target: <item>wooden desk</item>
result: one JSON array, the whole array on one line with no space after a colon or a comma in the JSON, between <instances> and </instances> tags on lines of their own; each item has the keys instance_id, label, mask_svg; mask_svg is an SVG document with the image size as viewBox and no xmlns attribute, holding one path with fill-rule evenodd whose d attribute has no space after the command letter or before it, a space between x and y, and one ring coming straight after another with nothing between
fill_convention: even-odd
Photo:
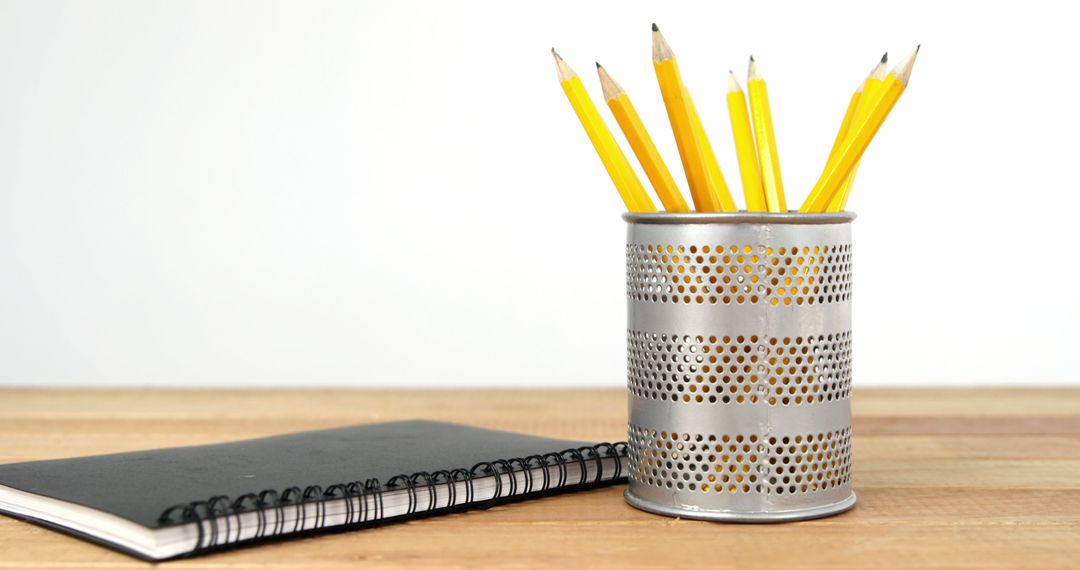
<instances>
[{"instance_id":1,"label":"wooden desk","mask_svg":"<svg viewBox=\"0 0 1080 570\"><path fill-rule=\"evenodd\" d=\"M852 512L820 521L755 526L706 523L653 516L626 506L619 486L362 531L284 542L169 563L168 568L256 568L523 567L700 567L865 568L936 567L1040 568L1080 566L1080 390L862 390L855 393L854 485L860 501ZM342 390L264 391L0 390L0 463L222 441L354 423L425 417L558 437L616 441L625 438L625 397L622 391L346 391ZM0 516L0 568L134 568L148 564L58 533Z\"/></svg>"}]
</instances>

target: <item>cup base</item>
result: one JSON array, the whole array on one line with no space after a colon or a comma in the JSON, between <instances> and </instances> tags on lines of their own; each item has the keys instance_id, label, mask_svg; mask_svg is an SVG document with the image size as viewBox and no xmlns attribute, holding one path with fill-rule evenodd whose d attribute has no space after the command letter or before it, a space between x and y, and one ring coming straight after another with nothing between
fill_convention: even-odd
<instances>
[{"instance_id":1,"label":"cup base","mask_svg":"<svg viewBox=\"0 0 1080 570\"><path fill-rule=\"evenodd\" d=\"M641 510L656 514L672 517L719 522L746 523L770 523L789 522L827 517L845 512L853 508L856 502L856 496L854 492L847 498L839 502L812 508L771 512L709 511L660 505L635 497L628 488L624 493L624 498L628 504Z\"/></svg>"}]
</instances>

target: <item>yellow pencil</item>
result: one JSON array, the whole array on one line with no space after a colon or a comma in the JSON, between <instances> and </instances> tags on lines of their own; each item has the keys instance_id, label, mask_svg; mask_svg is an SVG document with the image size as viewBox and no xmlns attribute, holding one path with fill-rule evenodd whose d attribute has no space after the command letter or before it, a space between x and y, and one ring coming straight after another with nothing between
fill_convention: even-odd
<instances>
[{"instance_id":1,"label":"yellow pencil","mask_svg":"<svg viewBox=\"0 0 1080 570\"><path fill-rule=\"evenodd\" d=\"M739 85L733 72L729 72L729 87L727 97L727 101L744 193L747 211L767 211L767 205L762 185L761 175L750 121L747 109L745 94Z\"/></svg>"},{"instance_id":2,"label":"yellow pencil","mask_svg":"<svg viewBox=\"0 0 1080 570\"><path fill-rule=\"evenodd\" d=\"M717 159L705 131L692 97L683 84L685 98L688 104L693 130L701 148L705 165L706 174L719 202L720 211L730 212L738 211L722 173Z\"/></svg>"},{"instance_id":3,"label":"yellow pencil","mask_svg":"<svg viewBox=\"0 0 1080 570\"><path fill-rule=\"evenodd\" d=\"M877 100L880 93L880 89L886 76L887 53L864 82L862 94L853 119L856 123L864 118ZM855 163L851 171L839 189L830 200L826 208L826 212L842 212L846 207L853 183L861 161Z\"/></svg>"},{"instance_id":4,"label":"yellow pencil","mask_svg":"<svg viewBox=\"0 0 1080 570\"><path fill-rule=\"evenodd\" d=\"M690 212L688 206L631 101L623 89L598 62L597 70L606 102L664 206L667 212Z\"/></svg>"},{"instance_id":5,"label":"yellow pencil","mask_svg":"<svg viewBox=\"0 0 1080 570\"><path fill-rule=\"evenodd\" d=\"M863 119L854 121L833 162L828 164L812 191L815 198L810 205L809 211L814 212L824 211L833 195L838 190L861 157L907 86L918 50L917 47L914 52L899 63L885 79L880 89L880 95Z\"/></svg>"},{"instance_id":6,"label":"yellow pencil","mask_svg":"<svg viewBox=\"0 0 1080 570\"><path fill-rule=\"evenodd\" d=\"M750 108L753 119L753 125L767 207L769 212L787 212L775 137L766 83L761 77L756 61L751 55L749 66L748 85Z\"/></svg>"},{"instance_id":7,"label":"yellow pencil","mask_svg":"<svg viewBox=\"0 0 1080 570\"><path fill-rule=\"evenodd\" d=\"M647 194L612 134L603 121L578 76L552 48L558 71L558 76L560 83L588 136L629 211L634 212L656 212L655 206Z\"/></svg>"},{"instance_id":8,"label":"yellow pencil","mask_svg":"<svg viewBox=\"0 0 1080 570\"><path fill-rule=\"evenodd\" d=\"M694 126L696 117L686 91L673 53L654 23L653 25L652 44L654 68L691 193L696 210L706 212L723 211L717 191L706 169L703 146Z\"/></svg>"},{"instance_id":9,"label":"yellow pencil","mask_svg":"<svg viewBox=\"0 0 1080 570\"><path fill-rule=\"evenodd\" d=\"M855 92L851 96L840 126L828 155L827 162L833 160L841 145L849 129L852 122L863 91L865 80L859 84Z\"/></svg>"},{"instance_id":10,"label":"yellow pencil","mask_svg":"<svg viewBox=\"0 0 1080 570\"><path fill-rule=\"evenodd\" d=\"M828 154L827 163L833 161L850 128L851 124L854 119L859 104L862 99L862 94L868 77L861 82L851 97L832 145ZM879 67L887 61L887 53L878 65ZM877 65L874 69L878 69Z\"/></svg>"},{"instance_id":11,"label":"yellow pencil","mask_svg":"<svg viewBox=\"0 0 1080 570\"><path fill-rule=\"evenodd\" d=\"M851 97L830 151L826 163L826 168L833 163L842 144L849 133L850 128L860 108L867 108L868 98L863 97L864 91L867 85L875 76L880 75L883 79L887 56L887 52L863 82L862 81ZM800 208L800 212L806 213L811 212L810 205L817 200L817 195L811 192Z\"/></svg>"}]
</instances>

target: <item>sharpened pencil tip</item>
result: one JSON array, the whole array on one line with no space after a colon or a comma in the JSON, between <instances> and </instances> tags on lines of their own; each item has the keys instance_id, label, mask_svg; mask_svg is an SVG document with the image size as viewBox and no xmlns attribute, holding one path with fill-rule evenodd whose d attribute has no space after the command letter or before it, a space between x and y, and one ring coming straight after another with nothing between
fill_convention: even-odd
<instances>
[{"instance_id":1,"label":"sharpened pencil tip","mask_svg":"<svg viewBox=\"0 0 1080 570\"><path fill-rule=\"evenodd\" d=\"M761 77L756 61L753 56L750 56L747 73L747 81L759 80Z\"/></svg>"},{"instance_id":2,"label":"sharpened pencil tip","mask_svg":"<svg viewBox=\"0 0 1080 570\"><path fill-rule=\"evenodd\" d=\"M654 23L652 37L652 54L654 63L661 63L665 61L674 59L674 55L664 36L660 32L657 26Z\"/></svg>"},{"instance_id":3,"label":"sharpened pencil tip","mask_svg":"<svg viewBox=\"0 0 1080 570\"><path fill-rule=\"evenodd\" d=\"M884 80L887 75L887 67L886 62L887 60L884 56L881 61L873 68L867 78L868 79Z\"/></svg>"},{"instance_id":4,"label":"sharpened pencil tip","mask_svg":"<svg viewBox=\"0 0 1080 570\"><path fill-rule=\"evenodd\" d=\"M887 63L888 59L888 52L885 52L881 58L880 62L883 64Z\"/></svg>"},{"instance_id":5,"label":"sharpened pencil tip","mask_svg":"<svg viewBox=\"0 0 1080 570\"><path fill-rule=\"evenodd\" d=\"M567 81L578 76L576 74L573 70L553 48L552 53L556 64L558 75L559 82Z\"/></svg>"},{"instance_id":6,"label":"sharpened pencil tip","mask_svg":"<svg viewBox=\"0 0 1080 570\"><path fill-rule=\"evenodd\" d=\"M612 78L606 69L597 62L597 71L600 81L605 101L611 101L620 97L624 92L620 85Z\"/></svg>"},{"instance_id":7,"label":"sharpened pencil tip","mask_svg":"<svg viewBox=\"0 0 1080 570\"><path fill-rule=\"evenodd\" d=\"M917 55L919 51L918 45L915 50L914 50L896 65L891 73L906 87L909 81L912 69Z\"/></svg>"},{"instance_id":8,"label":"sharpened pencil tip","mask_svg":"<svg viewBox=\"0 0 1080 570\"><path fill-rule=\"evenodd\" d=\"M658 32L659 30L659 29L657 25L658 24L652 23L651 28L653 32Z\"/></svg>"},{"instance_id":9,"label":"sharpened pencil tip","mask_svg":"<svg viewBox=\"0 0 1080 570\"><path fill-rule=\"evenodd\" d=\"M737 79L733 71L729 69L728 86L728 92L731 93L736 92L740 92L741 88L738 83Z\"/></svg>"}]
</instances>

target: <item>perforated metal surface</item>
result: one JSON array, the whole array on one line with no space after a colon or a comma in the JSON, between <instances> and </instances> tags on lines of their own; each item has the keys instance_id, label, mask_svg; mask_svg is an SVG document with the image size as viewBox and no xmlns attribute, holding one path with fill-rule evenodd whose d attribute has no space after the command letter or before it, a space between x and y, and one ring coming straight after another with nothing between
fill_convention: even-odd
<instances>
[{"instance_id":1,"label":"perforated metal surface","mask_svg":"<svg viewBox=\"0 0 1080 570\"><path fill-rule=\"evenodd\" d=\"M666 303L707 304L722 304L767 303L771 305L794 305L841 302L849 299L851 287L851 257L849 244L825 243L801 244L795 243L775 247L761 244L631 243L626 245L627 293L633 300Z\"/></svg>"},{"instance_id":2,"label":"perforated metal surface","mask_svg":"<svg viewBox=\"0 0 1080 570\"><path fill-rule=\"evenodd\" d=\"M849 216L805 218L794 214L774 218L769 215L686 215L677 223L655 217L627 215L627 375L630 398L629 452L631 473L626 500L639 508L675 516L728 520L769 521L823 516L847 509L855 502L851 486L851 253Z\"/></svg>"},{"instance_id":3,"label":"perforated metal surface","mask_svg":"<svg viewBox=\"0 0 1080 570\"><path fill-rule=\"evenodd\" d=\"M830 401L850 396L851 368L851 331L806 336L762 337L755 335L694 336L629 330L627 335L628 381L630 392L639 397L684 403L733 404L756 403L760 400L772 405L796 405Z\"/></svg>"},{"instance_id":4,"label":"perforated metal surface","mask_svg":"<svg viewBox=\"0 0 1080 570\"><path fill-rule=\"evenodd\" d=\"M661 488L700 493L789 494L822 492L849 483L851 474L851 428L825 432L786 435L678 433L641 427L630 424L628 432L630 478L637 483Z\"/></svg>"}]
</instances>

